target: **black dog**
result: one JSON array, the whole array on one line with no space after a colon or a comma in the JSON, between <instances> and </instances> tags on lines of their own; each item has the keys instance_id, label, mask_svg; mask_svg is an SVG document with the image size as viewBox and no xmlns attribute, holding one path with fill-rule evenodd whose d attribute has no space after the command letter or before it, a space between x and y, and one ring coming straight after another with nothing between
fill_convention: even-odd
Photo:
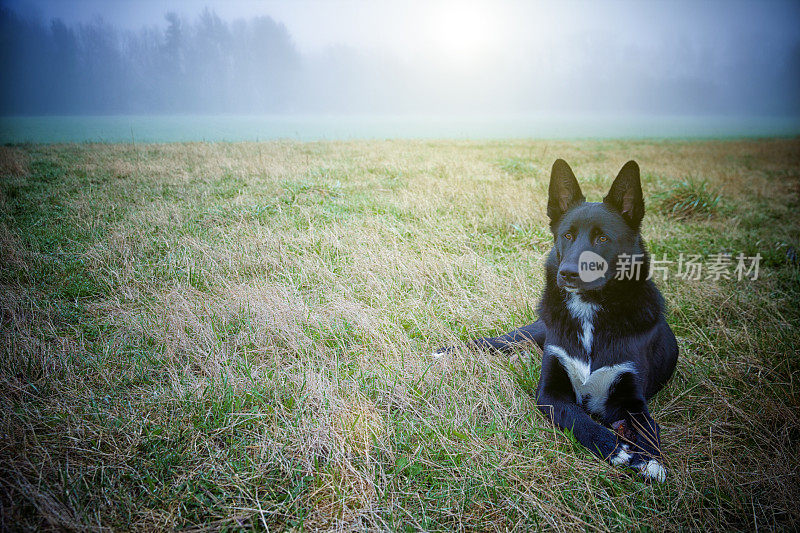
<instances>
[{"instance_id":1,"label":"black dog","mask_svg":"<svg viewBox=\"0 0 800 533\"><path fill-rule=\"evenodd\" d=\"M520 343L536 342L544 351L537 393L537 405L556 425L571 430L578 441L595 454L615 465L627 465L649 479L664 481L666 474L660 459L660 430L648 411L647 401L663 387L674 371L678 355L677 342L662 313L663 297L649 278L649 260L640 231L644 208L638 165L633 160L624 165L602 203L587 203L572 170L564 160L558 159L552 169L547 212L555 243L545 263L546 285L538 310L540 317L536 322L499 337L472 340L477 347L508 351Z\"/></svg>"}]
</instances>

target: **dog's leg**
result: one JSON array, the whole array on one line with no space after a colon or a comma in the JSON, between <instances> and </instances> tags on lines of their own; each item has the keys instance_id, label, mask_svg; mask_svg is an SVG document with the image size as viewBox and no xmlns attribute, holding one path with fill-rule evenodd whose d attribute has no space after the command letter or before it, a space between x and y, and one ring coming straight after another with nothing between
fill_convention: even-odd
<instances>
[{"instance_id":1,"label":"dog's leg","mask_svg":"<svg viewBox=\"0 0 800 533\"><path fill-rule=\"evenodd\" d=\"M536 343L541 349L544 345L546 333L546 328L543 321L540 319L529 325L514 330L502 336L474 339L469 342L470 345L480 349L490 350L491 349L503 352L509 352L519 345ZM451 346L438 349L435 353L440 354L450 352L454 347Z\"/></svg>"},{"instance_id":2,"label":"dog's leg","mask_svg":"<svg viewBox=\"0 0 800 533\"><path fill-rule=\"evenodd\" d=\"M627 373L622 375L614 385L606 401L604 423L615 428L618 433L626 437L628 441L627 445L633 456L629 464L641 473L645 478L664 482L666 472L661 461L660 428L650 414L640 385L633 374Z\"/></svg>"},{"instance_id":3,"label":"dog's leg","mask_svg":"<svg viewBox=\"0 0 800 533\"><path fill-rule=\"evenodd\" d=\"M537 406L553 423L563 429L571 430L578 441L594 454L616 466L629 464L633 456L628 445L619 441L615 432L593 420L576 402L575 394L568 374L556 357L545 351L542 366L542 377L537 390Z\"/></svg>"},{"instance_id":4,"label":"dog's leg","mask_svg":"<svg viewBox=\"0 0 800 533\"><path fill-rule=\"evenodd\" d=\"M539 410L557 426L563 429L572 431L573 435L583 446L600 458L616 466L628 465L634 454L629 451L629 446L620 442L615 432L593 420L582 408L575 403L565 400L551 397L546 394L540 394L537 400Z\"/></svg>"}]
</instances>

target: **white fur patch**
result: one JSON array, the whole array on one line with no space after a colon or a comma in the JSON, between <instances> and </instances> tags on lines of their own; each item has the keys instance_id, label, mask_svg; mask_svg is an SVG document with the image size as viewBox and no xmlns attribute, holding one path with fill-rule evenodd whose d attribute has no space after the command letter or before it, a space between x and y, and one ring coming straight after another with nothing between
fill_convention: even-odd
<instances>
[{"instance_id":1,"label":"white fur patch","mask_svg":"<svg viewBox=\"0 0 800 533\"><path fill-rule=\"evenodd\" d=\"M591 353L594 327L593 322L596 314L599 308L599 305L583 300L578 294L572 293L567 299L566 305L572 317L580 323L582 331L578 335L580 341L587 353Z\"/></svg>"},{"instance_id":2,"label":"white fur patch","mask_svg":"<svg viewBox=\"0 0 800 533\"><path fill-rule=\"evenodd\" d=\"M666 469L656 460L652 459L638 466L640 473L646 478L660 482L664 482L666 478Z\"/></svg>"},{"instance_id":3,"label":"white fur patch","mask_svg":"<svg viewBox=\"0 0 800 533\"><path fill-rule=\"evenodd\" d=\"M566 303L571 315L576 319L582 321L592 321L599 308L599 305L594 303L583 300L579 294L573 293L569 297Z\"/></svg>"},{"instance_id":4,"label":"white fur patch","mask_svg":"<svg viewBox=\"0 0 800 533\"><path fill-rule=\"evenodd\" d=\"M583 324L583 330L581 340L583 346L587 353L591 353L592 344L593 340L593 329L594 331L593 323L589 321L585 321Z\"/></svg>"},{"instance_id":5,"label":"white fur patch","mask_svg":"<svg viewBox=\"0 0 800 533\"><path fill-rule=\"evenodd\" d=\"M629 449L628 445L622 445L621 450L615 455L610 459L610 463L615 466L618 466L628 464L633 455L629 453Z\"/></svg>"},{"instance_id":6,"label":"white fur patch","mask_svg":"<svg viewBox=\"0 0 800 533\"><path fill-rule=\"evenodd\" d=\"M635 373L635 368L632 363L626 363L601 367L593 371L591 369L591 359L587 362L570 356L563 348L555 345L547 345L544 350L549 350L558 358L569 377L575 393L577 403L582 404L584 398L588 396L587 409L591 412L597 414L604 414L605 404L611 387L621 374L628 372Z\"/></svg>"}]
</instances>

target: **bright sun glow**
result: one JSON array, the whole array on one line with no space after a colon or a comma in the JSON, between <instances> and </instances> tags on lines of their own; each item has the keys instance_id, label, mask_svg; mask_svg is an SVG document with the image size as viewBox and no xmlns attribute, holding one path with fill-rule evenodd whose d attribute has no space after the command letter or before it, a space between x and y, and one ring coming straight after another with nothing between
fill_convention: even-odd
<instances>
[{"instance_id":1,"label":"bright sun glow","mask_svg":"<svg viewBox=\"0 0 800 533\"><path fill-rule=\"evenodd\" d=\"M445 59L459 63L469 63L477 56L483 54L492 43L494 35L491 13L486 7L465 2L442 5L432 19L431 32L432 38L439 52Z\"/></svg>"}]
</instances>

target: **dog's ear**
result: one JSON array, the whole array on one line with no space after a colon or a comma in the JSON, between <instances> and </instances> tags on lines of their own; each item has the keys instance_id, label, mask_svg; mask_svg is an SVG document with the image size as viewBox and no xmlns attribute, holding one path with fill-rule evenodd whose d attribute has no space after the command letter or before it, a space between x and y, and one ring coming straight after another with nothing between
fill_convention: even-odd
<instances>
[{"instance_id":1,"label":"dog's ear","mask_svg":"<svg viewBox=\"0 0 800 533\"><path fill-rule=\"evenodd\" d=\"M552 168L549 189L549 195L547 213L551 221L551 227L556 225L565 212L576 205L585 201L585 198L581 191L580 187L573 172L567 163L562 159L557 159L554 163Z\"/></svg>"},{"instance_id":2,"label":"dog's ear","mask_svg":"<svg viewBox=\"0 0 800 533\"><path fill-rule=\"evenodd\" d=\"M640 177L640 170L638 164L631 159L623 166L613 183L609 192L603 200L604 203L619 212L631 227L638 230L644 215L644 203Z\"/></svg>"}]
</instances>

